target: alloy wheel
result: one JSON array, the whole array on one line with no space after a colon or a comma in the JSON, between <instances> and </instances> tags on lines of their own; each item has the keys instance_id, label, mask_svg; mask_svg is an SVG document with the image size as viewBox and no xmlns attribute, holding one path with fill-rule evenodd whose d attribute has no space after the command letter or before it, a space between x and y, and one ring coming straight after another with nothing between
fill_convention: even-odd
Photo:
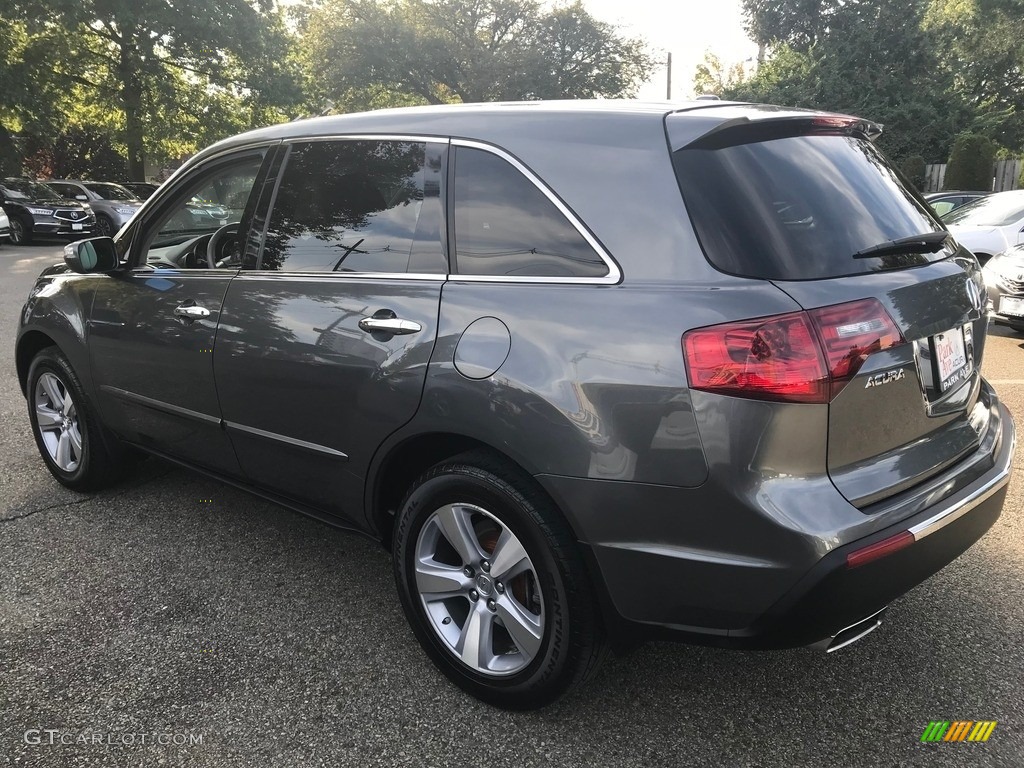
<instances>
[{"instance_id":1,"label":"alloy wheel","mask_svg":"<svg viewBox=\"0 0 1024 768\"><path fill-rule=\"evenodd\" d=\"M23 224L17 217L11 217L10 222L10 234L11 242L16 245L24 244L25 240L25 229Z\"/></svg>"},{"instance_id":2,"label":"alloy wheel","mask_svg":"<svg viewBox=\"0 0 1024 768\"><path fill-rule=\"evenodd\" d=\"M66 385L55 375L46 371L37 380L34 393L34 404L37 426L42 442L54 464L63 472L72 473L78 469L83 456L83 442L77 408Z\"/></svg>"},{"instance_id":3,"label":"alloy wheel","mask_svg":"<svg viewBox=\"0 0 1024 768\"><path fill-rule=\"evenodd\" d=\"M429 623L448 651L476 673L491 676L506 676L523 671L539 653L544 635L544 607L536 568L519 539L495 516L480 507L465 502L446 505L434 511L423 525L417 538L414 555L415 584Z\"/></svg>"}]
</instances>

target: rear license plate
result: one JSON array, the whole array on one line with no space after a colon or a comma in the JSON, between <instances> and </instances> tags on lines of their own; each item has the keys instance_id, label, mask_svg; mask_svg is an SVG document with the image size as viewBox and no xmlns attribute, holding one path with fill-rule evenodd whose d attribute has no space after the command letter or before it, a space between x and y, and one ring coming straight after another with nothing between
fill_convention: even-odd
<instances>
[{"instance_id":1,"label":"rear license plate","mask_svg":"<svg viewBox=\"0 0 1024 768\"><path fill-rule=\"evenodd\" d=\"M938 371L939 390L943 393L962 380L967 372L967 360L963 332L961 327L933 336L933 345Z\"/></svg>"},{"instance_id":2,"label":"rear license plate","mask_svg":"<svg viewBox=\"0 0 1024 768\"><path fill-rule=\"evenodd\" d=\"M1024 316L1024 298L1019 297L1001 296L998 309L999 314L1017 316Z\"/></svg>"},{"instance_id":3,"label":"rear license plate","mask_svg":"<svg viewBox=\"0 0 1024 768\"><path fill-rule=\"evenodd\" d=\"M71 225L71 229L77 231L83 230L83 224L79 223L72 223Z\"/></svg>"}]
</instances>

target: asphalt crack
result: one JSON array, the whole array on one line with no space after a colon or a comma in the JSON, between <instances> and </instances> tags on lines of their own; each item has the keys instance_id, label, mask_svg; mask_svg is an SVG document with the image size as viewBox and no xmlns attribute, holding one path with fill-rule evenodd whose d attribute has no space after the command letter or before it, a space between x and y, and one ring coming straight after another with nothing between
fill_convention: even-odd
<instances>
[{"instance_id":1,"label":"asphalt crack","mask_svg":"<svg viewBox=\"0 0 1024 768\"><path fill-rule=\"evenodd\" d=\"M48 505L16 515L7 517L0 517L0 523L7 523L28 518L41 513L58 509L67 508L100 498L107 499L115 499L123 496L133 491L146 486L173 473L173 469L141 482L131 485L116 493L107 496L89 495L79 499Z\"/></svg>"}]
</instances>

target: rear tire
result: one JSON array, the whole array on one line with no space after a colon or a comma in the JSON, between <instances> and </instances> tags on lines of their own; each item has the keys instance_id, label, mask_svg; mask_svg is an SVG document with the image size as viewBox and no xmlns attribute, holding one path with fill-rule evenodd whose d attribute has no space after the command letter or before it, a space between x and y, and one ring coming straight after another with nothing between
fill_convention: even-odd
<instances>
[{"instance_id":1,"label":"rear tire","mask_svg":"<svg viewBox=\"0 0 1024 768\"><path fill-rule=\"evenodd\" d=\"M1016 322L1008 322L1009 326L1018 333L1024 334L1024 323Z\"/></svg>"},{"instance_id":2,"label":"rear tire","mask_svg":"<svg viewBox=\"0 0 1024 768\"><path fill-rule=\"evenodd\" d=\"M26 223L23 218L17 216L13 216L9 218L10 224L10 240L13 245L27 245L31 244L33 237L33 226L32 222Z\"/></svg>"},{"instance_id":3,"label":"rear tire","mask_svg":"<svg viewBox=\"0 0 1024 768\"><path fill-rule=\"evenodd\" d=\"M417 479L402 504L393 531L394 572L403 609L420 644L443 673L464 691L497 707L520 710L542 707L588 679L603 659L606 647L593 593L576 541L562 515L531 477L485 452L471 452L438 464Z\"/></svg>"},{"instance_id":4,"label":"rear tire","mask_svg":"<svg viewBox=\"0 0 1024 768\"><path fill-rule=\"evenodd\" d=\"M51 474L63 485L77 491L95 491L110 485L119 477L122 464L119 444L101 425L78 378L64 354L56 347L47 347L37 354L29 369L27 393L29 416L38 449Z\"/></svg>"}]
</instances>

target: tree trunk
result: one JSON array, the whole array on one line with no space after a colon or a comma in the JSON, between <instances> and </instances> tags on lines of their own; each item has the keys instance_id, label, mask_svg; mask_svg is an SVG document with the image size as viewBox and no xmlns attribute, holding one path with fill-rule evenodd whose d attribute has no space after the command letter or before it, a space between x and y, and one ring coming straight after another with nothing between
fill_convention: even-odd
<instances>
[{"instance_id":1,"label":"tree trunk","mask_svg":"<svg viewBox=\"0 0 1024 768\"><path fill-rule=\"evenodd\" d=\"M125 33L121 46L118 72L121 83L121 93L126 122L125 141L127 148L128 170L131 181L145 181L145 158L143 146L144 132L142 118L142 95L141 76L133 37Z\"/></svg>"}]
</instances>

